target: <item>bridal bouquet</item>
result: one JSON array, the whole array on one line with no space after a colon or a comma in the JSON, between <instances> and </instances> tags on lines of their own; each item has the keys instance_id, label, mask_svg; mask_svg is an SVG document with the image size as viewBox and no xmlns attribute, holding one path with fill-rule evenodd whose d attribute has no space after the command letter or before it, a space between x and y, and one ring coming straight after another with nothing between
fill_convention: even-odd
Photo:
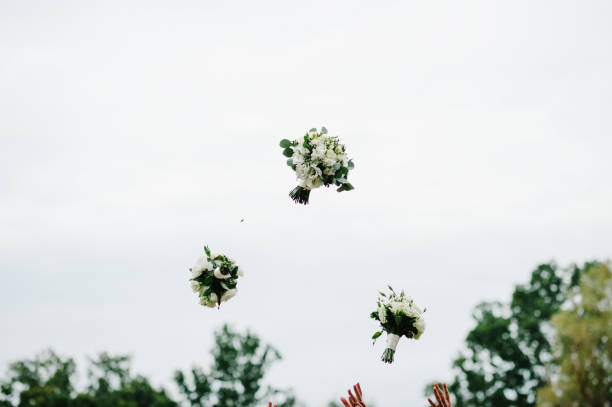
<instances>
[{"instance_id":1,"label":"bridal bouquet","mask_svg":"<svg viewBox=\"0 0 612 407\"><path fill-rule=\"evenodd\" d=\"M316 128L311 129L303 138L291 141L286 139L281 140L280 147L284 148L283 153L288 158L287 163L296 173L299 185L290 192L289 196L297 203L308 204L310 191L323 185L327 187L335 184L338 192L349 191L355 188L347 181L349 170L354 168L353 162L347 158L345 146L336 137L328 136L326 127L322 127L319 132Z\"/></svg>"},{"instance_id":2,"label":"bridal bouquet","mask_svg":"<svg viewBox=\"0 0 612 407\"><path fill-rule=\"evenodd\" d=\"M384 330L387 334L387 345L382 357L382 361L386 363L393 363L395 350L400 338L405 335L408 338L419 339L425 329L425 322L422 315L425 310L421 310L414 302L411 298L406 296L403 290L398 296L390 285L389 287L390 291L387 295L381 292L377 304L377 310L371 313L371 318L380 322L382 329L374 333L372 338L375 342L377 338L381 336Z\"/></svg>"},{"instance_id":3,"label":"bridal bouquet","mask_svg":"<svg viewBox=\"0 0 612 407\"><path fill-rule=\"evenodd\" d=\"M213 254L206 245L204 247L205 255L198 258L195 264L190 270L192 274L191 285L194 292L197 293L201 305L209 307L219 307L221 303L229 300L237 294L237 280L239 276L243 276L243 272L239 268L233 260L222 254Z\"/></svg>"}]
</instances>

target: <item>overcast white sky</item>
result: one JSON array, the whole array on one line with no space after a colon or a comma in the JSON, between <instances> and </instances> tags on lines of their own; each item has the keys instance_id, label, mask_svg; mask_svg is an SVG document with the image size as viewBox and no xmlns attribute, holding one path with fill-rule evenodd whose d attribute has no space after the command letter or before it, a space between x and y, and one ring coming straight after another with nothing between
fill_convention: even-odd
<instances>
[{"instance_id":1,"label":"overcast white sky","mask_svg":"<svg viewBox=\"0 0 612 407\"><path fill-rule=\"evenodd\" d=\"M167 384L174 369L209 363L207 351L212 345L212 331L224 322L251 329L279 348L286 359L274 367L268 379L276 386L293 386L302 400L315 407L340 396L354 381L361 380L368 399L383 407L424 405L423 384L450 377L449 367L471 325L471 308L482 300L507 299L515 284L525 281L534 265L554 259L563 265L612 255L612 122L612 3L607 1L172 1L2 1L0 5L0 367L48 347L80 358L102 350L134 354L136 370ZM343 139L357 167L350 175L356 190L339 194L331 190L314 190L309 207L296 206L286 195L297 184L278 146L279 139L299 137L309 128L323 125ZM368 318L378 291L388 283L403 288L427 309L428 329L420 341L401 341L393 366L381 364L382 341L372 348L370 337L377 326ZM189 287L187 271L205 243L235 258L247 273L239 285L240 295L217 311L200 307Z\"/></svg>"}]
</instances>

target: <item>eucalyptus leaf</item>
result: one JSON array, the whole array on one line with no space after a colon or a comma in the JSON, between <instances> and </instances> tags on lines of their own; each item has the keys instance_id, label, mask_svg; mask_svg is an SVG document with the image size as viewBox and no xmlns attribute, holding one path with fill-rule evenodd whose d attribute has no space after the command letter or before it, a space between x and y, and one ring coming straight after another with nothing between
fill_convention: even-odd
<instances>
[{"instance_id":1,"label":"eucalyptus leaf","mask_svg":"<svg viewBox=\"0 0 612 407\"><path fill-rule=\"evenodd\" d=\"M351 170L354 168L354 164L352 160L349 160L348 163L348 169Z\"/></svg>"},{"instance_id":2,"label":"eucalyptus leaf","mask_svg":"<svg viewBox=\"0 0 612 407\"><path fill-rule=\"evenodd\" d=\"M322 127L321 130L321 134L327 134L328 131L327 131L326 127Z\"/></svg>"},{"instance_id":3,"label":"eucalyptus leaf","mask_svg":"<svg viewBox=\"0 0 612 407\"><path fill-rule=\"evenodd\" d=\"M292 157L294 153L294 151L290 148L285 148L283 151L283 155L285 155L287 157Z\"/></svg>"},{"instance_id":4,"label":"eucalyptus leaf","mask_svg":"<svg viewBox=\"0 0 612 407\"><path fill-rule=\"evenodd\" d=\"M287 139L284 139L280 141L280 147L285 148L291 147L292 146L292 142L291 141Z\"/></svg>"}]
</instances>

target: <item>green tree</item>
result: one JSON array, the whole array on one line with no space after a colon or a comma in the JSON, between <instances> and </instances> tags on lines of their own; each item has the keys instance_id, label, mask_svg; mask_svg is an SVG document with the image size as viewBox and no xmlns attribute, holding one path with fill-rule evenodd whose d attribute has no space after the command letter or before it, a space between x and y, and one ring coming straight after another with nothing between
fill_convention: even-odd
<instances>
[{"instance_id":1,"label":"green tree","mask_svg":"<svg viewBox=\"0 0 612 407\"><path fill-rule=\"evenodd\" d=\"M556 331L554 369L551 373L549 383L538 392L538 407L560 407L581 406L608 407L612 406L612 273L607 265L594 265L587 270L581 278L579 291L573 294L568 307L553 316L552 323Z\"/></svg>"},{"instance_id":2,"label":"green tree","mask_svg":"<svg viewBox=\"0 0 612 407\"><path fill-rule=\"evenodd\" d=\"M90 361L89 376L89 384L83 393L75 391L73 384L75 378L76 368L73 358L63 359L52 351L45 351L31 360L24 360L13 363L9 366L7 379L3 380L1 386L0 407L149 407L176 407L177 403L171 400L164 391L154 389L145 378L140 376L132 377L129 371L130 358L126 356L112 357L102 352L97 359Z\"/></svg>"},{"instance_id":3,"label":"green tree","mask_svg":"<svg viewBox=\"0 0 612 407\"><path fill-rule=\"evenodd\" d=\"M181 393L190 405L194 407L251 407L263 405L269 399L276 399L279 407L291 407L297 403L291 392L274 388L269 386L264 387L262 383L265 373L274 362L281 360L281 356L277 350L268 344L263 344L257 336L249 332L241 334L225 325L215 333L215 346L212 351L213 361L208 373L199 367L195 367L187 374L181 371L175 372L175 380Z\"/></svg>"},{"instance_id":4,"label":"green tree","mask_svg":"<svg viewBox=\"0 0 612 407\"><path fill-rule=\"evenodd\" d=\"M1 384L0 406L4 407L15 406L63 407L69 405L73 386L72 380L75 372L75 364L72 358L63 359L52 351L46 351L37 355L34 359L18 361L11 364L8 370L8 376Z\"/></svg>"},{"instance_id":5,"label":"green tree","mask_svg":"<svg viewBox=\"0 0 612 407\"><path fill-rule=\"evenodd\" d=\"M178 407L177 403L168 397L163 389L157 390L152 387L147 379L141 376L131 376L130 356L111 356L106 353L101 353L96 359L90 360L88 371L88 378L89 384L86 392L76 395L73 406L78 407L112 407L116 406L127 407Z\"/></svg>"},{"instance_id":6,"label":"green tree","mask_svg":"<svg viewBox=\"0 0 612 407\"><path fill-rule=\"evenodd\" d=\"M466 340L467 349L452 363L457 375L449 388L457 400L457 404L463 407L531 407L536 405L536 390L546 383L546 366L552 359L550 319L567 300L569 295L578 284L582 270L575 266L561 269L553 263L539 265L532 273L529 284L516 286L510 303L488 302L478 305L474 313L476 325L468 334Z\"/></svg>"},{"instance_id":7,"label":"green tree","mask_svg":"<svg viewBox=\"0 0 612 407\"><path fill-rule=\"evenodd\" d=\"M104 352L88 362L86 386L79 391L74 388L76 366L72 358L63 359L52 351L46 351L29 360L18 361L9 366L5 379L0 381L0 407L176 407L180 406L162 389L155 389L145 377L131 374L131 359L127 356L112 356ZM176 371L175 380L188 405L196 407L246 407L267 405L267 399L278 401L279 407L291 407L297 404L292 392L263 385L264 375L272 364L282 358L272 346L262 343L258 336L250 333L240 334L225 326L214 334L216 345L212 350L213 362L209 373L198 367L194 367L189 374Z\"/></svg>"}]
</instances>

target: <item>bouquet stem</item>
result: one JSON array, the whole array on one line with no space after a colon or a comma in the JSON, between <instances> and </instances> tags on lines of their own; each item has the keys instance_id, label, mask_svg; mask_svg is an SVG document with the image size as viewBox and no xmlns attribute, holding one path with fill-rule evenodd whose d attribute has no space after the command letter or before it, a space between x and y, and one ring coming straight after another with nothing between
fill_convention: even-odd
<instances>
[{"instance_id":1,"label":"bouquet stem","mask_svg":"<svg viewBox=\"0 0 612 407\"><path fill-rule=\"evenodd\" d=\"M289 195L294 202L298 203L303 204L305 205L309 203L309 197L311 190L309 189L304 188L300 186L298 186L292 190L289 194Z\"/></svg>"},{"instance_id":2,"label":"bouquet stem","mask_svg":"<svg viewBox=\"0 0 612 407\"><path fill-rule=\"evenodd\" d=\"M392 349L388 348L387 347L383 353L381 360L385 363L391 364L394 360L394 355L395 351Z\"/></svg>"}]
</instances>

